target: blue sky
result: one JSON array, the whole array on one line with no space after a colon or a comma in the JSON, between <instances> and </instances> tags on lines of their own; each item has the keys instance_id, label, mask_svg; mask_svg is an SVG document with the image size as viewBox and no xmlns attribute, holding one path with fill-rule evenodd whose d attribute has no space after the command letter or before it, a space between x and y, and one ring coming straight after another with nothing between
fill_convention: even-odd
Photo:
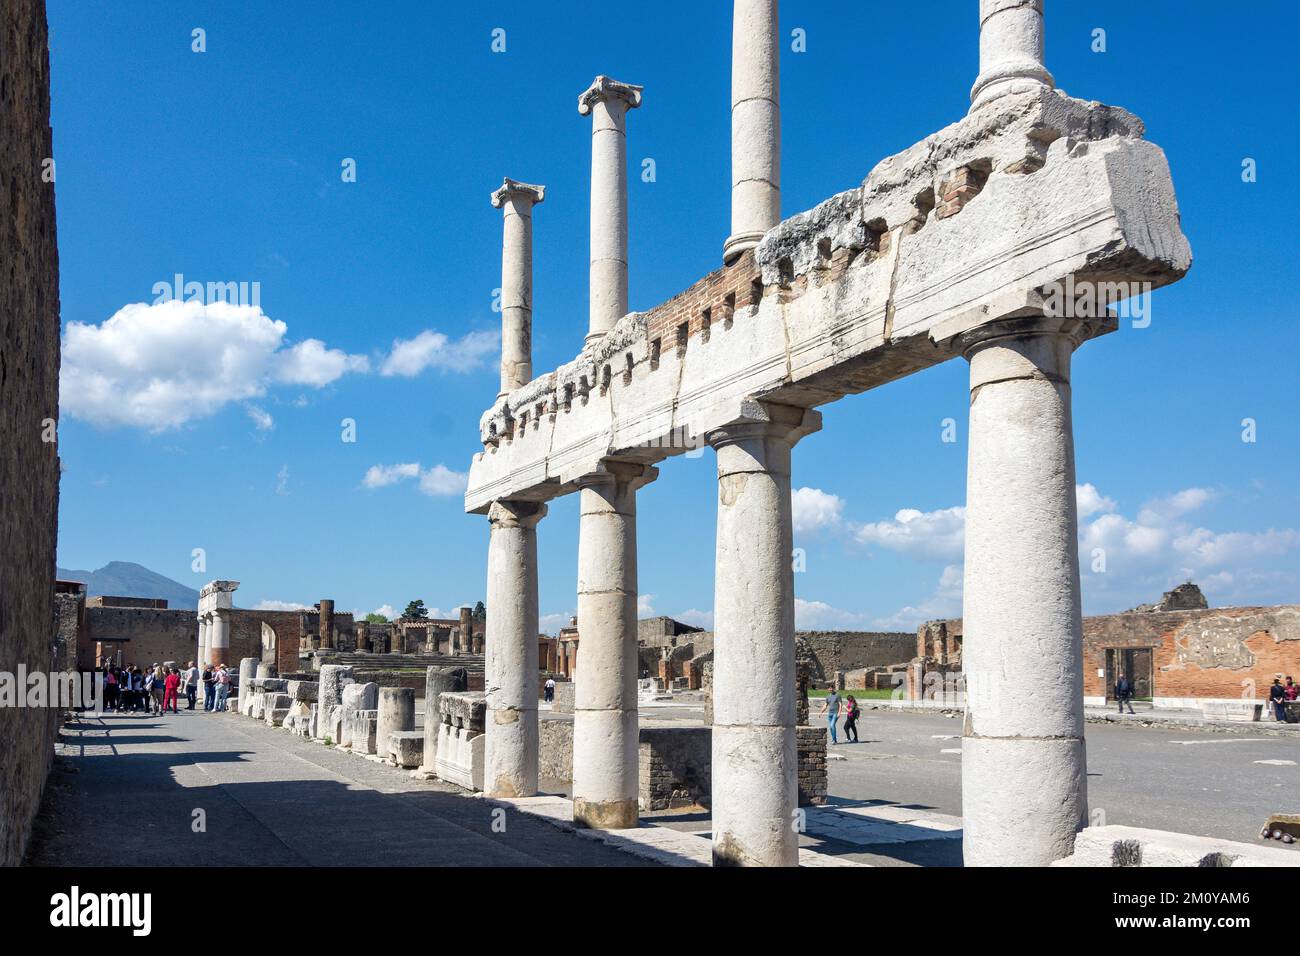
<instances>
[{"instance_id":1,"label":"blue sky","mask_svg":"<svg viewBox=\"0 0 1300 956\"><path fill-rule=\"evenodd\" d=\"M463 514L459 482L478 446L477 419L497 391L493 290L500 284L500 216L487 197L506 175L549 187L535 218L534 367L541 372L574 356L586 329L589 120L577 115L576 98L598 72L646 86L644 106L629 116L629 163L655 159L656 182L630 176L630 305L648 309L717 266L729 222L729 2L672 0L592 12L588 4L474 3L49 2L64 354L59 564L89 569L114 559L136 561L196 588L213 577L240 579L239 605L309 604L325 596L361 612L418 598L443 611L484 597L487 521ZM1085 612L1123 610L1193 576L1217 605L1295 601L1300 590L1300 389L1296 377L1294 36L1300 21L1292 3L1097 3L1048 3L1047 62L1063 91L1132 109L1168 156L1195 262L1187 279L1154 295L1150 328L1125 330L1084 346L1074 361L1074 406L1084 554L1105 547L1107 571L1083 575ZM824 408L825 427L795 450L797 540L807 568L795 577L800 627L914 628L919 619L959 613L967 368L957 361ZM876 162L963 116L978 63L976 0L940 0L937 11L913 4L785 2L782 15L783 207L788 216L861 181ZM642 608L708 624L713 602L714 456L672 459L639 498ZM557 500L539 530L541 615L550 629L574 609L576 498ZM154 306L154 285L186 280L259 283L261 313ZM957 420L957 442L941 441L943 419ZM806 30L806 53L789 49L793 29ZM491 52L493 29L505 29L506 52ZM1256 161L1257 182L1242 182L1243 159ZM343 160L356 160L356 182L342 181ZM205 30L206 52L192 51L194 28ZM1106 52L1093 52L1094 29L1105 29ZM356 421L356 441L342 441L344 419ZM1255 420L1256 441L1241 440L1245 418ZM206 570L192 571L194 548L205 552Z\"/></svg>"}]
</instances>

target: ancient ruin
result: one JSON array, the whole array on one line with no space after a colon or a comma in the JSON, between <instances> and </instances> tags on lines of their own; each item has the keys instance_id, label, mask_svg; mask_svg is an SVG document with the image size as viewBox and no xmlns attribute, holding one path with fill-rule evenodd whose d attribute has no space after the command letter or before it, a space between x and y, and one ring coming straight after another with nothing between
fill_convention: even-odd
<instances>
[{"instance_id":1,"label":"ancient ruin","mask_svg":"<svg viewBox=\"0 0 1300 956\"><path fill-rule=\"evenodd\" d=\"M531 230L507 219L502 282L512 309L503 315L502 392L481 418L482 451L472 462L465 510L489 517L490 543L485 789L498 796L537 792L537 529L550 498L581 495L578 598L582 637L575 691L574 818L588 827L627 827L636 823L636 490L656 477L656 465L704 440L717 452L718 488L712 737L713 849L716 864L790 865L797 861L795 675L790 479L792 450L801 437L822 427L817 407L958 357L971 366L963 661L970 698L962 744L966 863L1043 865L1067 856L1087 816L1070 356L1077 347L1116 328L1114 315L1059 296L1107 282L1154 289L1180 279L1192 262L1164 156L1131 112L1060 94L1043 62L1042 0L980 0L980 68L967 117L876 165L863 183L807 211L781 219L777 0L735 0L732 64L732 234L723 242L724 266L654 310L627 311L626 110L642 104L642 88L601 77L580 98L580 110L593 116L590 322L575 359L524 382L520 370L531 369ZM543 191L505 181L520 218ZM1038 707L1015 689L1033 684L1062 705Z\"/></svg>"}]
</instances>

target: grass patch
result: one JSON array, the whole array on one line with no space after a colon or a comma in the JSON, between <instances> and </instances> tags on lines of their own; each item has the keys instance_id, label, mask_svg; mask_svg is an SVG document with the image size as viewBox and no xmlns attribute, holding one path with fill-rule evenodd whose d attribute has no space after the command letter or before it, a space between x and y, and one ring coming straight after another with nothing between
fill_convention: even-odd
<instances>
[{"instance_id":1,"label":"grass patch","mask_svg":"<svg viewBox=\"0 0 1300 956\"><path fill-rule=\"evenodd\" d=\"M864 690L850 690L842 692L840 697L853 696L858 700L891 700L895 691L888 689L877 690L872 689ZM826 689L811 689L808 693L809 698L824 698L829 695L830 691Z\"/></svg>"}]
</instances>

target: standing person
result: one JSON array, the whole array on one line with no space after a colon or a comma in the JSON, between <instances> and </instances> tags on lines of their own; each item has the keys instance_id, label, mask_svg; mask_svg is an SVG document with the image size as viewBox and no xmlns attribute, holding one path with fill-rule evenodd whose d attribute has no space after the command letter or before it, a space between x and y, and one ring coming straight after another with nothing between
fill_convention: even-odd
<instances>
[{"instance_id":1,"label":"standing person","mask_svg":"<svg viewBox=\"0 0 1300 956\"><path fill-rule=\"evenodd\" d=\"M216 701L215 710L224 712L227 708L227 701L230 685L230 676L224 663L219 665L216 676Z\"/></svg>"},{"instance_id":2,"label":"standing person","mask_svg":"<svg viewBox=\"0 0 1300 956\"><path fill-rule=\"evenodd\" d=\"M844 727L846 738L846 744L850 739L855 743L859 742L856 724L860 714L860 710L855 697L849 694L846 699L846 717Z\"/></svg>"},{"instance_id":3,"label":"standing person","mask_svg":"<svg viewBox=\"0 0 1300 956\"><path fill-rule=\"evenodd\" d=\"M827 717L832 746L837 744L837 721L842 700L833 686L823 701L822 710L818 713Z\"/></svg>"},{"instance_id":4,"label":"standing person","mask_svg":"<svg viewBox=\"0 0 1300 956\"><path fill-rule=\"evenodd\" d=\"M162 714L164 709L166 676L167 677L166 669L155 663L152 673L151 698L153 708L152 713L156 716Z\"/></svg>"},{"instance_id":5,"label":"standing person","mask_svg":"<svg viewBox=\"0 0 1300 956\"><path fill-rule=\"evenodd\" d=\"M1294 682L1292 677L1289 674L1286 678L1286 683L1284 689L1285 698L1288 702L1297 700L1297 697L1300 696L1300 690Z\"/></svg>"},{"instance_id":6,"label":"standing person","mask_svg":"<svg viewBox=\"0 0 1300 956\"><path fill-rule=\"evenodd\" d=\"M200 673L194 661L189 661L187 667L184 684L188 704L186 709L194 711L196 702L197 691L200 678Z\"/></svg>"},{"instance_id":7,"label":"standing person","mask_svg":"<svg viewBox=\"0 0 1300 956\"><path fill-rule=\"evenodd\" d=\"M138 665L131 665L129 676L131 691L131 702L130 711L136 712L144 708L144 677Z\"/></svg>"},{"instance_id":8,"label":"standing person","mask_svg":"<svg viewBox=\"0 0 1300 956\"><path fill-rule=\"evenodd\" d=\"M212 667L210 663L205 663L201 679L203 684L204 694L204 709L207 713L212 711L215 703L215 675Z\"/></svg>"},{"instance_id":9,"label":"standing person","mask_svg":"<svg viewBox=\"0 0 1300 956\"><path fill-rule=\"evenodd\" d=\"M112 666L106 665L104 669L104 706L106 711L114 711L117 709L118 687L116 675Z\"/></svg>"},{"instance_id":10,"label":"standing person","mask_svg":"<svg viewBox=\"0 0 1300 956\"><path fill-rule=\"evenodd\" d=\"M1285 689L1281 683L1280 678L1275 677L1273 684L1269 690L1269 697L1273 706L1275 717L1278 722L1285 722L1285 699L1286 701Z\"/></svg>"},{"instance_id":11,"label":"standing person","mask_svg":"<svg viewBox=\"0 0 1300 956\"><path fill-rule=\"evenodd\" d=\"M553 702L556 684L553 678L548 678L544 685L544 700L547 702Z\"/></svg>"},{"instance_id":12,"label":"standing person","mask_svg":"<svg viewBox=\"0 0 1300 956\"><path fill-rule=\"evenodd\" d=\"M180 683L180 676L177 668L172 667L165 677L164 684L163 711L166 712L169 703L173 713L177 713L178 690Z\"/></svg>"},{"instance_id":13,"label":"standing person","mask_svg":"<svg viewBox=\"0 0 1300 956\"><path fill-rule=\"evenodd\" d=\"M1115 696L1117 700L1120 715L1124 712L1124 707L1127 702L1130 714L1134 714L1131 702L1133 695L1133 686L1124 673L1120 673L1114 688Z\"/></svg>"}]
</instances>

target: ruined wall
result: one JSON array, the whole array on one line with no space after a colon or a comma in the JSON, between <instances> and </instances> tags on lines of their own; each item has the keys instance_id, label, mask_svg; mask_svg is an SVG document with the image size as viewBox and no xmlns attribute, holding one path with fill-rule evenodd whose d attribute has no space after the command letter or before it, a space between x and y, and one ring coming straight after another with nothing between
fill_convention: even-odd
<instances>
[{"instance_id":1,"label":"ruined wall","mask_svg":"<svg viewBox=\"0 0 1300 956\"><path fill-rule=\"evenodd\" d=\"M56 443L42 440L58 417L59 318L58 265L55 226L54 183L43 178L51 150L48 44L44 0L6 0L0 7L0 378L0 580L0 670L14 672L21 663L31 670L50 670L54 661L55 629L54 593L59 467ZM0 707L0 866L20 863L49 770L60 714L57 709Z\"/></svg>"},{"instance_id":2,"label":"ruined wall","mask_svg":"<svg viewBox=\"0 0 1300 956\"><path fill-rule=\"evenodd\" d=\"M198 625L195 611L186 609L161 609L134 607L100 607L88 606L85 610L86 629L91 646L100 642L102 655L115 655L120 648L122 664L145 666L166 661L186 662L194 659L197 651Z\"/></svg>"},{"instance_id":3,"label":"ruined wall","mask_svg":"<svg viewBox=\"0 0 1300 956\"><path fill-rule=\"evenodd\" d=\"M885 666L906 662L915 656L917 640L915 633L892 632L826 631L800 631L796 634L807 643L812 655L812 676L815 681L824 682L832 680L836 671Z\"/></svg>"},{"instance_id":4,"label":"ruined wall","mask_svg":"<svg viewBox=\"0 0 1300 956\"><path fill-rule=\"evenodd\" d=\"M266 663L274 663L278 673L282 675L299 670L299 650L302 638L305 633L304 613L296 610L283 611L236 609L229 611L230 627L230 646L225 663L237 667L240 660L250 656ZM276 642L273 661L263 657L263 626L264 621L274 630Z\"/></svg>"},{"instance_id":5,"label":"ruined wall","mask_svg":"<svg viewBox=\"0 0 1300 956\"><path fill-rule=\"evenodd\" d=\"M1098 671L1105 668L1105 648L1150 647L1153 653L1154 697L1162 699L1263 697L1276 674L1300 676L1300 605L1156 612L1137 612L1084 618L1084 694L1090 697L1105 696L1108 690Z\"/></svg>"}]
</instances>

